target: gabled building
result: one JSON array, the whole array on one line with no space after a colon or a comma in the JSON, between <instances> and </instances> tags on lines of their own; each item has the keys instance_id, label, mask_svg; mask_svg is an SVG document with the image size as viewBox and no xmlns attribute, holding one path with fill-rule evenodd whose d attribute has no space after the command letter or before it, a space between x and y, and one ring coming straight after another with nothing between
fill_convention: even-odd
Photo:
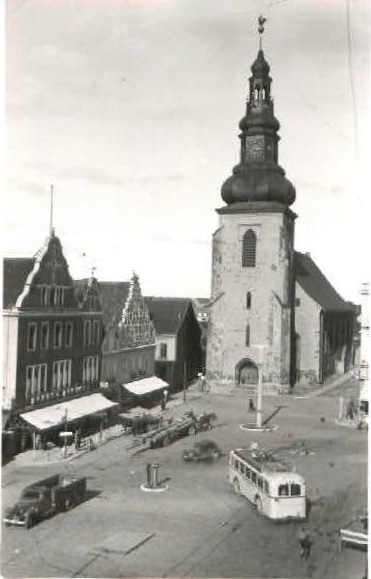
<instances>
[{"instance_id":1,"label":"gabled building","mask_svg":"<svg viewBox=\"0 0 371 579\"><path fill-rule=\"evenodd\" d=\"M119 402L125 402L129 397L134 398L134 403L156 402L168 384L154 376L155 354L155 333L153 324L150 318L146 302L142 295L138 276L134 274L130 282L100 282L99 285L102 298L104 333L102 348L102 381Z\"/></svg>"},{"instance_id":2,"label":"gabled building","mask_svg":"<svg viewBox=\"0 0 371 579\"><path fill-rule=\"evenodd\" d=\"M31 430L44 431L60 427L83 416L111 406L99 393L101 362L102 324L102 311L97 281L92 278L75 283L70 274L59 238L52 232L34 258L4 258L3 278L3 409L9 411L9 425L17 423L28 424ZM75 412L74 399L85 397L79 401L79 412Z\"/></svg>"},{"instance_id":3,"label":"gabled building","mask_svg":"<svg viewBox=\"0 0 371 579\"><path fill-rule=\"evenodd\" d=\"M199 326L191 298L177 298L147 297L146 301L151 319L154 325L156 338L156 362L155 369L156 375L170 384L172 390L179 390L187 383L196 378L198 373L202 371L201 331Z\"/></svg>"},{"instance_id":4,"label":"gabled building","mask_svg":"<svg viewBox=\"0 0 371 579\"><path fill-rule=\"evenodd\" d=\"M77 287L70 275L59 238L52 234L34 258L4 258L3 284L3 381L3 407L25 411L57 400L70 398L83 392L97 390L99 386L100 374L102 327L102 314L98 287L95 279L86 280Z\"/></svg>"},{"instance_id":5,"label":"gabled building","mask_svg":"<svg viewBox=\"0 0 371 579\"><path fill-rule=\"evenodd\" d=\"M309 253L303 254L295 251L294 261L295 277L295 351L296 382L315 383L321 383L330 376L347 372L353 366L353 356L355 327L357 315L357 309L355 305L342 299L311 258Z\"/></svg>"}]
</instances>

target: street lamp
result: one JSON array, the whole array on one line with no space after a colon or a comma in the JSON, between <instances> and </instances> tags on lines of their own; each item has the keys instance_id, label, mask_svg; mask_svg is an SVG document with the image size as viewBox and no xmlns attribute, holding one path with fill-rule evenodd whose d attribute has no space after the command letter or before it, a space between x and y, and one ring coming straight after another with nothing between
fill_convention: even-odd
<instances>
[{"instance_id":1,"label":"street lamp","mask_svg":"<svg viewBox=\"0 0 371 579\"><path fill-rule=\"evenodd\" d=\"M263 409L262 410L263 395L263 350L269 346L267 345L257 345L256 348L260 351L258 366L258 374L257 395L257 399L256 422L256 428L261 429L262 427L262 417Z\"/></svg>"}]
</instances>

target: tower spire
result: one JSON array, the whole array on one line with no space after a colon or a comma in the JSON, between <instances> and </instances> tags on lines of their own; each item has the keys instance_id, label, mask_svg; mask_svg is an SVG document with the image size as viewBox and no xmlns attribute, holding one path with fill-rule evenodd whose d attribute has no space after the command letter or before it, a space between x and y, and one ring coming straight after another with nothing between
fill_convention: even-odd
<instances>
[{"instance_id":1,"label":"tower spire","mask_svg":"<svg viewBox=\"0 0 371 579\"><path fill-rule=\"evenodd\" d=\"M50 236L54 235L53 218L53 210L54 192L54 188L53 183L50 187Z\"/></svg>"},{"instance_id":2,"label":"tower spire","mask_svg":"<svg viewBox=\"0 0 371 579\"><path fill-rule=\"evenodd\" d=\"M258 18L258 31L260 36L259 37L259 49L262 50L262 36L264 32L264 25L267 20L266 18L261 15Z\"/></svg>"},{"instance_id":3,"label":"tower spire","mask_svg":"<svg viewBox=\"0 0 371 579\"><path fill-rule=\"evenodd\" d=\"M276 203L288 206L295 201L295 190L293 186L285 177L285 172L278 164L279 123L274 114L274 104L271 95L271 86L270 67L264 56L262 48L262 35L264 31L264 25L267 19L261 15L258 18L258 30L260 37L260 48L256 58L251 67L252 74L249 80L249 93L246 105L246 112L239 124L241 131L239 137L241 142L240 151L240 162L233 170L232 176L227 179L222 187L222 199L229 205L252 202L269 204Z\"/></svg>"}]
</instances>

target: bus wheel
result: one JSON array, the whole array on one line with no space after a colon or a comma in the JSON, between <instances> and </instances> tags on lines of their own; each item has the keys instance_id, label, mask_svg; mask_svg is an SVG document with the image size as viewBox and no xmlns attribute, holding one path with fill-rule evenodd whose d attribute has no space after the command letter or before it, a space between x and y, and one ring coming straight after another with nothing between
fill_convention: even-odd
<instances>
[{"instance_id":1,"label":"bus wheel","mask_svg":"<svg viewBox=\"0 0 371 579\"><path fill-rule=\"evenodd\" d=\"M241 491L239 482L237 478L236 477L233 481L233 489L236 494L241 494Z\"/></svg>"},{"instance_id":2,"label":"bus wheel","mask_svg":"<svg viewBox=\"0 0 371 579\"><path fill-rule=\"evenodd\" d=\"M255 499L255 506L258 513L262 514L262 502L260 497L258 495Z\"/></svg>"},{"instance_id":3,"label":"bus wheel","mask_svg":"<svg viewBox=\"0 0 371 579\"><path fill-rule=\"evenodd\" d=\"M25 523L25 525L26 529L30 529L33 525L33 521L32 516L29 512L26 516Z\"/></svg>"},{"instance_id":4,"label":"bus wheel","mask_svg":"<svg viewBox=\"0 0 371 579\"><path fill-rule=\"evenodd\" d=\"M67 498L64 502L64 510L67 511L71 509L73 505L71 499Z\"/></svg>"}]
</instances>

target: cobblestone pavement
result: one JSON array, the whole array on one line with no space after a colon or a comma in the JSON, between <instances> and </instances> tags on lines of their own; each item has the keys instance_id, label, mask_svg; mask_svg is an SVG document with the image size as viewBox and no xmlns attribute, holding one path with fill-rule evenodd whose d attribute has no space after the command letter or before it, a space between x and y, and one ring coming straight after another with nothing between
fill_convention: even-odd
<instances>
[{"instance_id":1,"label":"cobblestone pavement","mask_svg":"<svg viewBox=\"0 0 371 579\"><path fill-rule=\"evenodd\" d=\"M181 451L194 442L183 438L168 447L132 453L132 437L117 437L95 450L63 463L22 465L14 460L3 468L2 485L3 509L13 503L24 486L45 476L59 472L71 472L88 477L89 499L74 509L42 522L29 530L2 528L2 575L6 577L265 577L332 579L362 579L365 563L365 553L348 549L339 552L339 530L350 520L363 512L367 503L367 432L337 424L338 399L327 391L316 397L277 396L264 399L264 417L269 416L278 406L282 406L273 419L277 429L268 433L254 433L242 430L239 425L255 418L247 410L247 402L242 393L232 396L190 393L184 405L181 393L166 413L175 417L191 409L197 412L213 410L217 415L216 425L210 432L197 434L195 440L206 438L214 440L223 450L223 456L212 464L184 463L181 459ZM307 564L300 560L297 542L298 523L278 524L259 516L244 498L233 494L226 484L227 454L230 449L254 443L277 451L283 458L291 461L306 479L310 504L308 527L314 538L313 551ZM160 477L168 483L168 490L156 495L139 490L146 477L146 466L149 461L160 462Z\"/></svg>"}]
</instances>

